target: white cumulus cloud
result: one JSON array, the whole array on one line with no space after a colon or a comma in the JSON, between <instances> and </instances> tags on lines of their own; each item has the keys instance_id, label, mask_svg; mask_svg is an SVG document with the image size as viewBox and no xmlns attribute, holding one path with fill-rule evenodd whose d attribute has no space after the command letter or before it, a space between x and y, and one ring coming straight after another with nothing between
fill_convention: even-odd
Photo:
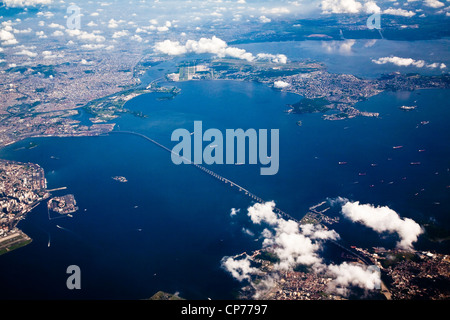
<instances>
[{"instance_id":1,"label":"white cumulus cloud","mask_svg":"<svg viewBox=\"0 0 450 320\"><path fill-rule=\"evenodd\" d=\"M391 8L389 8L383 11L384 14L402 16L407 17L411 17L415 15L416 14L415 12L402 9L398 8L397 9Z\"/></svg>"},{"instance_id":2,"label":"white cumulus cloud","mask_svg":"<svg viewBox=\"0 0 450 320\"><path fill-rule=\"evenodd\" d=\"M425 0L424 5L429 6L427 7L438 8L443 7L445 4L444 3L437 0Z\"/></svg>"},{"instance_id":3,"label":"white cumulus cloud","mask_svg":"<svg viewBox=\"0 0 450 320\"><path fill-rule=\"evenodd\" d=\"M24 49L20 51L15 53L15 55L22 55L27 56L31 58L32 57L36 57L37 55L37 53L31 51L26 49Z\"/></svg>"},{"instance_id":4,"label":"white cumulus cloud","mask_svg":"<svg viewBox=\"0 0 450 320\"><path fill-rule=\"evenodd\" d=\"M446 68L446 65L442 63L434 63L428 64L423 60L417 60L410 58L405 58L394 56L390 56L392 57L384 57L377 59L372 59L372 63L373 62L377 64L385 64L389 63L402 67L414 66L418 68L427 67L432 69L434 68L438 68L438 67L442 69Z\"/></svg>"},{"instance_id":5,"label":"white cumulus cloud","mask_svg":"<svg viewBox=\"0 0 450 320\"><path fill-rule=\"evenodd\" d=\"M128 31L124 30L115 32L114 33L111 37L115 39L127 36L129 34Z\"/></svg>"},{"instance_id":6,"label":"white cumulus cloud","mask_svg":"<svg viewBox=\"0 0 450 320\"><path fill-rule=\"evenodd\" d=\"M339 265L328 265L328 272L334 279L329 285L329 290L344 295L348 295L348 287L352 286L356 286L368 290L372 290L380 288L381 282L380 274L378 270L374 268L370 268L359 264L351 264L344 262Z\"/></svg>"},{"instance_id":7,"label":"white cumulus cloud","mask_svg":"<svg viewBox=\"0 0 450 320\"><path fill-rule=\"evenodd\" d=\"M268 60L275 63L287 63L287 56L280 54L277 55L261 53L255 57L252 53L246 51L246 50L235 47L230 47L225 41L213 35L212 38L202 38L198 41L194 40L187 40L183 46L179 41L165 40L155 44L154 49L156 52L170 55L181 55L189 53L195 53L199 54L208 53L213 54L220 58L229 57L250 61L259 60Z\"/></svg>"},{"instance_id":8,"label":"white cumulus cloud","mask_svg":"<svg viewBox=\"0 0 450 320\"><path fill-rule=\"evenodd\" d=\"M284 81L278 80L280 81L275 81L274 83L274 87L280 89L282 89L290 86L290 84Z\"/></svg>"},{"instance_id":9,"label":"white cumulus cloud","mask_svg":"<svg viewBox=\"0 0 450 320\"><path fill-rule=\"evenodd\" d=\"M300 224L292 220L286 220L274 212L275 204L272 200L271 202L257 203L248 208L248 215L253 223L257 225L267 225L260 234L264 239L262 248L267 248L278 257L279 261L274 264L274 270L286 270L291 271L299 264L312 267L312 272L317 272L333 279L329 284L328 290L343 295L347 295L352 287L359 287L365 290L371 290L379 288L381 282L379 269L359 264L349 264L345 262L339 265L332 264L326 265L319 254L325 240L339 240L339 236L334 230L330 230L320 225L308 224ZM261 275L260 269L251 266L251 261L246 253L235 257L223 257L221 266L226 270L238 281L250 280L253 275ZM251 283L256 292L254 296L256 299L261 294L272 288L276 284L277 278L276 273L269 273L264 275L257 284ZM332 201L342 204L343 200L339 199Z\"/></svg>"},{"instance_id":10,"label":"white cumulus cloud","mask_svg":"<svg viewBox=\"0 0 450 320\"><path fill-rule=\"evenodd\" d=\"M259 17L259 21L263 23L267 23L271 22L271 19L266 17L267 16L262 15L264 16L261 16Z\"/></svg>"},{"instance_id":11,"label":"white cumulus cloud","mask_svg":"<svg viewBox=\"0 0 450 320\"><path fill-rule=\"evenodd\" d=\"M359 13L363 6L360 2L353 0L324 0L321 2L321 6L323 13Z\"/></svg>"},{"instance_id":12,"label":"white cumulus cloud","mask_svg":"<svg viewBox=\"0 0 450 320\"><path fill-rule=\"evenodd\" d=\"M52 3L52 0L3 0L3 2L6 6L11 7L24 7L31 6L44 5L48 5Z\"/></svg>"},{"instance_id":13,"label":"white cumulus cloud","mask_svg":"<svg viewBox=\"0 0 450 320\"><path fill-rule=\"evenodd\" d=\"M236 259L232 257L224 257L222 260L222 267L229 272L233 277L239 281L249 280L251 275L259 273L259 269L255 268L256 267L251 267L251 263L247 255L244 259Z\"/></svg>"},{"instance_id":14,"label":"white cumulus cloud","mask_svg":"<svg viewBox=\"0 0 450 320\"><path fill-rule=\"evenodd\" d=\"M399 248L406 249L412 249L412 244L418 240L419 235L423 233L421 226L411 219L407 218L401 218L398 213L386 206L380 207L382 206L376 207L370 204L361 204L357 201L353 202L344 199L344 203L342 207L342 214L354 222L358 222L380 233L385 232L392 233L396 233L400 239L397 245Z\"/></svg>"},{"instance_id":15,"label":"white cumulus cloud","mask_svg":"<svg viewBox=\"0 0 450 320\"><path fill-rule=\"evenodd\" d=\"M275 204L273 201L261 204L257 203L248 209L248 214L253 223L258 224L264 223L269 225L274 229L273 233L267 230L265 232L266 238L263 243L266 246L274 246L274 253L279 257L280 261L275 266L276 269L288 270L293 268L299 264L306 265L322 264L322 260L317 252L321 249L321 244L320 240L338 239L339 235L333 230L325 230L320 225L300 226L297 222L281 218L274 212Z\"/></svg>"},{"instance_id":16,"label":"white cumulus cloud","mask_svg":"<svg viewBox=\"0 0 450 320\"><path fill-rule=\"evenodd\" d=\"M363 3L355 0L322 0L321 5L322 13L329 13L327 14L333 13L338 14L349 13L354 14L364 12L369 14L374 13L378 13L381 11L379 7L375 1L370 0Z\"/></svg>"},{"instance_id":17,"label":"white cumulus cloud","mask_svg":"<svg viewBox=\"0 0 450 320\"><path fill-rule=\"evenodd\" d=\"M2 45L13 45L18 43L13 33L5 29L1 29L0 32L0 41L2 41Z\"/></svg>"}]
</instances>

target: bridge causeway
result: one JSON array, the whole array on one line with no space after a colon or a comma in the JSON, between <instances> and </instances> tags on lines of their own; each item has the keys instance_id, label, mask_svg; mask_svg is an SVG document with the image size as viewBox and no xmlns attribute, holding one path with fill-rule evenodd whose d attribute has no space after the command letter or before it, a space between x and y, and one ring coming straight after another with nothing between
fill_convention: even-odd
<instances>
[{"instance_id":1,"label":"bridge causeway","mask_svg":"<svg viewBox=\"0 0 450 320\"><path fill-rule=\"evenodd\" d=\"M172 150L152 139L143 134L131 131L112 131L108 133L124 134L133 135L140 137L154 144L168 152L175 155L179 157L189 164L190 164L207 174L226 184L230 184L231 187L236 187L240 192L244 192L244 194L253 200L259 203L264 203L264 200L248 190L233 181L222 176L218 174L213 171L191 161L191 160L179 155ZM334 240L328 240L333 243L337 246L358 258L360 260L367 265L372 265L367 260L355 252L346 247ZM275 207L274 211L288 220L292 220L300 224L300 221L287 213Z\"/></svg>"}]
</instances>

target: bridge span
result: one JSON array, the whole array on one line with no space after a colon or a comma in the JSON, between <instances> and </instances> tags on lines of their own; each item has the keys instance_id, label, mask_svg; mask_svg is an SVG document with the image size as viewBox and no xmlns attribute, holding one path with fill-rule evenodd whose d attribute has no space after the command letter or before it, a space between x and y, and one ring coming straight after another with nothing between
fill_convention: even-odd
<instances>
[{"instance_id":1,"label":"bridge span","mask_svg":"<svg viewBox=\"0 0 450 320\"><path fill-rule=\"evenodd\" d=\"M265 201L261 198L238 184L237 183L218 174L213 171L191 161L191 160L181 156L165 146L143 134L131 131L112 131L108 133L125 134L132 135L140 137L154 144L168 152L177 156L184 160L187 163L194 166L205 173L222 182L231 186L229 187L236 187L241 192L253 200L259 203L264 203ZM372 265L368 261L355 252L346 247L334 240L328 240L333 243L337 246L358 258L360 260L367 265ZM275 207L274 211L289 220L292 220L300 224L300 221L289 214Z\"/></svg>"},{"instance_id":2,"label":"bridge span","mask_svg":"<svg viewBox=\"0 0 450 320\"><path fill-rule=\"evenodd\" d=\"M156 141L148 137L143 134L131 131L112 131L109 133L127 134L134 135L142 138L146 140L151 142L161 148L173 154L182 159L187 163L194 166L198 169L205 173L222 182L231 186L229 187L236 187L239 191L244 193L248 197L255 201L261 203L266 202L260 197L251 192L242 186L231 180L222 176L215 172L191 161L191 160L184 157L174 152L170 149ZM288 219L293 220L299 223L299 221L280 209L275 207L274 211Z\"/></svg>"}]
</instances>

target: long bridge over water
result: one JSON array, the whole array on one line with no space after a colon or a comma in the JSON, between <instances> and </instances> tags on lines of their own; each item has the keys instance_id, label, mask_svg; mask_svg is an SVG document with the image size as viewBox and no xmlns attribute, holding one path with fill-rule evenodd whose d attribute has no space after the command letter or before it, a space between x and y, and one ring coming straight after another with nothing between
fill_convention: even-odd
<instances>
[{"instance_id":1,"label":"long bridge over water","mask_svg":"<svg viewBox=\"0 0 450 320\"><path fill-rule=\"evenodd\" d=\"M191 160L184 157L174 152L170 149L156 141L142 134L136 132L130 131L113 131L109 133L118 133L135 135L145 139L151 142L161 148L173 154L182 159L187 163L194 166L205 173L226 184L228 184L232 187L236 187L239 191L244 193L247 196L253 200L260 203L266 202L261 198L235 182L218 174L217 173L191 161ZM283 211L278 208L274 208L274 211L288 219L295 220L293 221L299 222L299 221Z\"/></svg>"},{"instance_id":2,"label":"long bridge over water","mask_svg":"<svg viewBox=\"0 0 450 320\"><path fill-rule=\"evenodd\" d=\"M174 152L170 149L156 141L143 134L131 131L112 131L108 133L124 134L133 135L140 137L154 144L168 152L177 156L184 160L185 162L194 166L205 173L222 182L231 186L229 187L236 187L241 192L253 200L259 203L264 203L265 201L261 198L238 184L237 183L218 174L213 171L191 161L191 160L184 157ZM368 261L355 252L347 248L338 242L333 240L328 240L330 241L342 249L346 251L355 256L367 265L372 265ZM273 211L288 219L300 223L300 221L289 214L275 207Z\"/></svg>"}]
</instances>

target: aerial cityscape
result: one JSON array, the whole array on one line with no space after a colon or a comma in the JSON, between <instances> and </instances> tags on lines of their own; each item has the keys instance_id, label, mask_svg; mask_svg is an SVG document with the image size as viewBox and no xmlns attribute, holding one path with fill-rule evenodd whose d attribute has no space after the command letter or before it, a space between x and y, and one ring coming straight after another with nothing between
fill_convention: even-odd
<instances>
[{"instance_id":1,"label":"aerial cityscape","mask_svg":"<svg viewBox=\"0 0 450 320\"><path fill-rule=\"evenodd\" d=\"M44 299L207 300L450 300L450 158L448 121L450 114L450 3L443 0L324 0L308 1L204 0L182 1L104 1L0 0L0 279L2 300ZM73 286L68 285L68 270L74 270ZM265 175L262 171L275 163L276 169Z\"/></svg>"}]
</instances>

